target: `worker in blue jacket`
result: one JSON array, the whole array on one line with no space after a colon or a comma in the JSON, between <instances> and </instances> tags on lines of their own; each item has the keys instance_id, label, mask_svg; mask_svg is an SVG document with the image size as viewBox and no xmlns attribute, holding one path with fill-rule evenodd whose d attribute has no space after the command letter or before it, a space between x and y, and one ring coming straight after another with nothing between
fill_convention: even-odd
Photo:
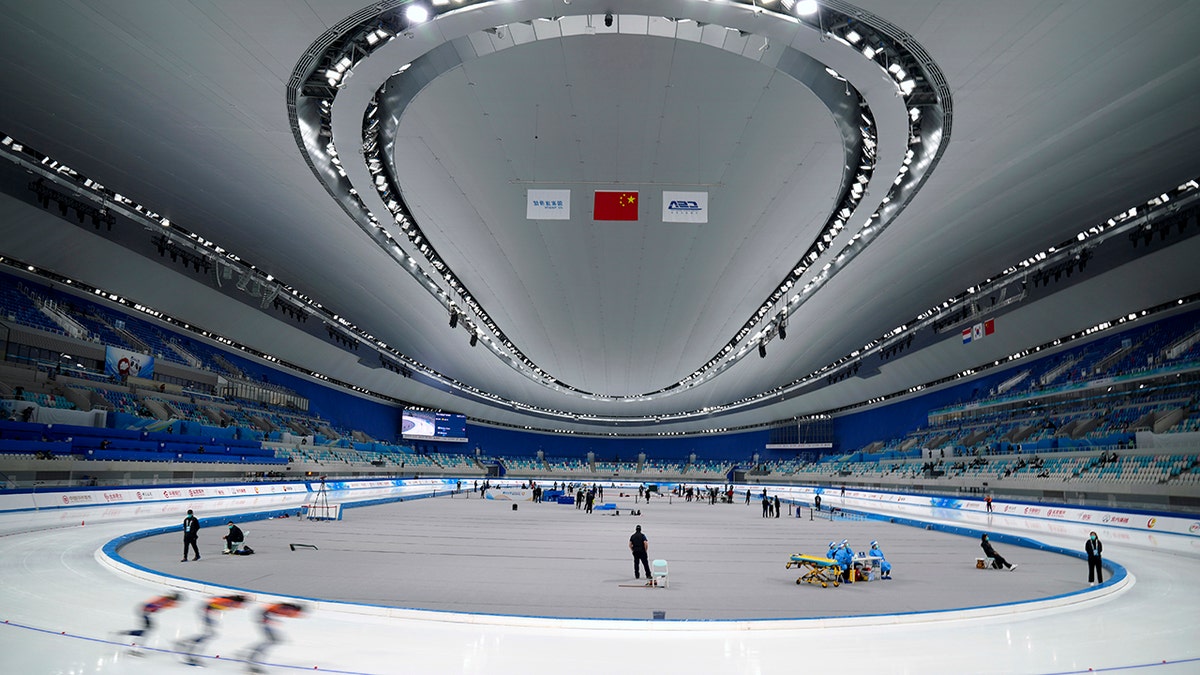
<instances>
[{"instance_id":1,"label":"worker in blue jacket","mask_svg":"<svg viewBox=\"0 0 1200 675\"><path fill-rule=\"evenodd\" d=\"M880 578L884 580L890 580L891 578L890 573L893 566L886 559L879 546L877 541L872 541L870 545L871 547L868 555L874 557L880 558L880 570L881 574Z\"/></svg>"},{"instance_id":2,"label":"worker in blue jacket","mask_svg":"<svg viewBox=\"0 0 1200 675\"><path fill-rule=\"evenodd\" d=\"M825 558L832 560L836 560L836 555L839 549L838 543L830 541L828 551Z\"/></svg>"},{"instance_id":3,"label":"worker in blue jacket","mask_svg":"<svg viewBox=\"0 0 1200 675\"><path fill-rule=\"evenodd\" d=\"M853 583L853 561L854 553L847 540L843 540L836 554L836 559L842 570L843 580L847 583Z\"/></svg>"}]
</instances>

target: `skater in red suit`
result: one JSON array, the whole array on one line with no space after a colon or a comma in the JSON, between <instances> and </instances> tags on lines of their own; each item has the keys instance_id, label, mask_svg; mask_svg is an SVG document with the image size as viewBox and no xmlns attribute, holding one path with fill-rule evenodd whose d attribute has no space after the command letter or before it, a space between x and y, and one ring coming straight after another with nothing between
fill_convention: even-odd
<instances>
[{"instance_id":1,"label":"skater in red suit","mask_svg":"<svg viewBox=\"0 0 1200 675\"><path fill-rule=\"evenodd\" d=\"M184 653L184 661L190 665L201 665L195 653L203 643L216 636L216 625L221 612L242 607L248 600L243 594L210 598L205 605L201 613L202 633L185 640L181 640L176 646L179 651Z\"/></svg>"},{"instance_id":2,"label":"skater in red suit","mask_svg":"<svg viewBox=\"0 0 1200 675\"><path fill-rule=\"evenodd\" d=\"M148 637L154 627L152 616L158 612L176 606L183 599L182 593L174 592L154 598L139 607L142 621L142 628L125 631L118 634L144 638Z\"/></svg>"},{"instance_id":3,"label":"skater in red suit","mask_svg":"<svg viewBox=\"0 0 1200 675\"><path fill-rule=\"evenodd\" d=\"M246 658L250 663L250 673L261 673L266 671L254 664L264 656L267 649L283 640L277 633L277 620L281 617L297 617L302 615L304 611L303 606L293 603L284 602L270 605L261 610L259 620L264 636L264 640L260 642L251 649Z\"/></svg>"}]
</instances>

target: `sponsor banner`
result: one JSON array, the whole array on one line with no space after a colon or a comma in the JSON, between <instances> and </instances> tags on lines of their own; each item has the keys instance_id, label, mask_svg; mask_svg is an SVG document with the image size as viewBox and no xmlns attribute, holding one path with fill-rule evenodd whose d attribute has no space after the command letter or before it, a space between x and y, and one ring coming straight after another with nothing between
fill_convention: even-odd
<instances>
[{"instance_id":1,"label":"sponsor banner","mask_svg":"<svg viewBox=\"0 0 1200 675\"><path fill-rule=\"evenodd\" d=\"M154 370L154 357L144 354L107 345L105 352L105 371L107 375L123 380L130 376L152 379Z\"/></svg>"},{"instance_id":2,"label":"sponsor banner","mask_svg":"<svg viewBox=\"0 0 1200 675\"><path fill-rule=\"evenodd\" d=\"M562 189L528 189L527 194L527 219L534 220L570 220L570 190Z\"/></svg>"},{"instance_id":3,"label":"sponsor banner","mask_svg":"<svg viewBox=\"0 0 1200 675\"><path fill-rule=\"evenodd\" d=\"M693 223L704 224L708 222L708 192L693 192L663 191L662 221L668 223Z\"/></svg>"},{"instance_id":4,"label":"sponsor banner","mask_svg":"<svg viewBox=\"0 0 1200 675\"><path fill-rule=\"evenodd\" d=\"M294 494L298 495L307 494L305 483L280 483L276 484L174 487L111 488L98 490L51 491L0 495L0 511L70 507L157 502L183 501L199 499L245 497Z\"/></svg>"}]
</instances>

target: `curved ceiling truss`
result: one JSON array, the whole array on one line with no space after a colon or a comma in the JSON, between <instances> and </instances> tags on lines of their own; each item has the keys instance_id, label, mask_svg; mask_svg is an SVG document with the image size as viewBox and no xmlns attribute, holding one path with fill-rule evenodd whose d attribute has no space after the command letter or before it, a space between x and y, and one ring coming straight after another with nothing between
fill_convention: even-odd
<instances>
[{"instance_id":1,"label":"curved ceiling truss","mask_svg":"<svg viewBox=\"0 0 1200 675\"><path fill-rule=\"evenodd\" d=\"M439 1L431 6L412 1L384 2L367 7L321 35L295 67L288 89L288 104L295 137L308 163L330 194L369 237L432 295L476 340L515 370L546 387L590 400L641 401L672 395L709 380L786 332L787 318L876 238L906 206L936 165L950 137L951 99L939 68L910 36L883 20L843 2L823 2L812 14L796 14L806 3L715 3L684 0L625 3L639 14L620 14L621 3L578 2L551 7L571 14L546 16L548 3L521 1L506 4ZM766 63L813 92L823 102L842 134L845 166L836 203L805 253L715 355L678 381L654 391L604 395L577 388L545 371L515 345L438 253L406 206L395 173L392 139L404 107L435 78L469 60L532 40L559 39L589 33L618 32L700 42Z\"/></svg>"}]
</instances>

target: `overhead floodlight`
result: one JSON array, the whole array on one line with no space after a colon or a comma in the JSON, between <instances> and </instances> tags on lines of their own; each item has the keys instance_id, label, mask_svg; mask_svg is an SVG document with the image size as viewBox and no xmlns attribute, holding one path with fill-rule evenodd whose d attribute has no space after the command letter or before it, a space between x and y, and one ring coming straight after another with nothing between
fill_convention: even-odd
<instances>
[{"instance_id":1,"label":"overhead floodlight","mask_svg":"<svg viewBox=\"0 0 1200 675\"><path fill-rule=\"evenodd\" d=\"M845 39L851 43L855 44L861 41L862 37L855 30L849 30L845 35Z\"/></svg>"},{"instance_id":2,"label":"overhead floodlight","mask_svg":"<svg viewBox=\"0 0 1200 675\"><path fill-rule=\"evenodd\" d=\"M862 53L869 59L873 59L877 53L877 52L872 46L868 45L863 48Z\"/></svg>"},{"instance_id":3,"label":"overhead floodlight","mask_svg":"<svg viewBox=\"0 0 1200 675\"><path fill-rule=\"evenodd\" d=\"M405 15L408 20L413 23L423 23L429 18L429 12L425 7L420 5L415 4L409 6L406 10Z\"/></svg>"},{"instance_id":4,"label":"overhead floodlight","mask_svg":"<svg viewBox=\"0 0 1200 675\"><path fill-rule=\"evenodd\" d=\"M800 16L811 16L819 11L819 6L816 0L801 0L796 4L795 13Z\"/></svg>"}]
</instances>

